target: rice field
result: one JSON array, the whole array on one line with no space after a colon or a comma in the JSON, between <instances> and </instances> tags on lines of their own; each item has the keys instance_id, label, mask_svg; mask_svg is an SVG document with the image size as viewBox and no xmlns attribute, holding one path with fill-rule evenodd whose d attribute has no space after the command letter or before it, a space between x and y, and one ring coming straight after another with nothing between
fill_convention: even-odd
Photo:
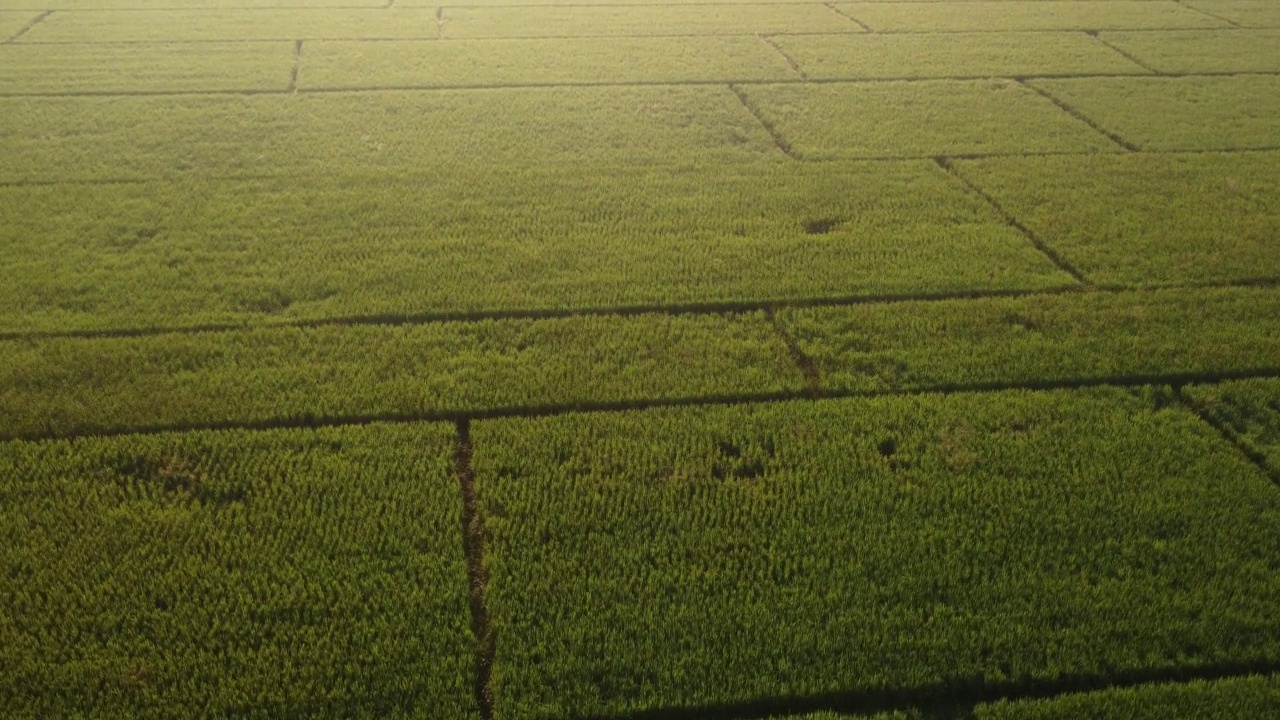
<instances>
[{"instance_id":1,"label":"rice field","mask_svg":"<svg viewBox=\"0 0 1280 720\"><path fill-rule=\"evenodd\" d=\"M7 719L390 718L404 720L1048 720L1103 717L1241 720L1280 716L1280 3L1269 0L458 0L0 0L0 717Z\"/></svg>"}]
</instances>

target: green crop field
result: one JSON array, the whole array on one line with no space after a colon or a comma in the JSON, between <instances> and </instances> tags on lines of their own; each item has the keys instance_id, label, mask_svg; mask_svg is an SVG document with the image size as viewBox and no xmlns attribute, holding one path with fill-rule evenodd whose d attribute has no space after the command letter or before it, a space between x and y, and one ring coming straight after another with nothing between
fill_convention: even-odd
<instances>
[{"instance_id":1,"label":"green crop field","mask_svg":"<svg viewBox=\"0 0 1280 720\"><path fill-rule=\"evenodd\" d=\"M1280 0L0 0L0 720L1087 720L1255 720L1280 716Z\"/></svg>"}]
</instances>

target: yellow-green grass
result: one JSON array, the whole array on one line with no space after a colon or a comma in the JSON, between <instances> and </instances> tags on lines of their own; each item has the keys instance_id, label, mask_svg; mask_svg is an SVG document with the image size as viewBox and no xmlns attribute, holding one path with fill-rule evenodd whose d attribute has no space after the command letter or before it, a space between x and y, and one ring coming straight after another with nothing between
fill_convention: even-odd
<instances>
[{"instance_id":1,"label":"yellow-green grass","mask_svg":"<svg viewBox=\"0 0 1280 720\"><path fill-rule=\"evenodd\" d=\"M1167 290L1151 292L1096 293L787 309L778 312L779 320L817 370L823 391L875 392L1011 385L1043 386L1058 383L1233 375L1254 372L1280 373L1280 288L1228 288L1208 290Z\"/></svg>"},{"instance_id":2,"label":"yellow-green grass","mask_svg":"<svg viewBox=\"0 0 1280 720\"><path fill-rule=\"evenodd\" d=\"M443 14L443 37L450 38L617 36L758 34L784 32L864 32L857 24L822 4L745 4L741 5L656 5L557 7L553 6L491 7L447 7Z\"/></svg>"},{"instance_id":3,"label":"yellow-green grass","mask_svg":"<svg viewBox=\"0 0 1280 720\"><path fill-rule=\"evenodd\" d=\"M491 168L616 164L725 165L771 159L786 160L765 131L726 86L648 86L276 95L83 98L0 98L0 183L48 181L155 178L189 175L197 178L366 172L380 174L482 171Z\"/></svg>"},{"instance_id":4,"label":"yellow-green grass","mask_svg":"<svg viewBox=\"0 0 1280 720\"><path fill-rule=\"evenodd\" d=\"M199 181L101 185L83 184L0 188L0 261L6 268L6 282L0 286L0 332L203 326L212 323L261 323L358 316L454 314L481 311L604 308L1071 287L1076 281L1060 271L982 201L929 161L907 163L726 165L704 169L574 167L524 172L482 168L440 176L284 178L253 181Z\"/></svg>"},{"instance_id":5,"label":"yellow-green grass","mask_svg":"<svg viewBox=\"0 0 1280 720\"><path fill-rule=\"evenodd\" d=\"M0 443L0 536L0 599L0 707L15 720L88 716L185 720L236 717L450 718L475 720L474 651L459 519L462 509L452 458L453 427L445 425L373 426L315 431L215 432L36 443Z\"/></svg>"},{"instance_id":6,"label":"yellow-green grass","mask_svg":"<svg viewBox=\"0 0 1280 720\"><path fill-rule=\"evenodd\" d=\"M133 43L64 45L12 43L0 46L0 94L159 92L190 91L286 90L294 62L294 43L283 41L262 43L138 44Z\"/></svg>"},{"instance_id":7,"label":"yellow-green grass","mask_svg":"<svg viewBox=\"0 0 1280 720\"><path fill-rule=\"evenodd\" d=\"M1028 81L1144 150L1230 150L1280 148L1280 77L1265 75L1254 76L1147 78L1101 78Z\"/></svg>"},{"instance_id":8,"label":"yellow-green grass","mask_svg":"<svg viewBox=\"0 0 1280 720\"><path fill-rule=\"evenodd\" d=\"M1187 387L1186 393L1201 409L1220 424L1250 453L1264 462L1276 478L1280 479L1280 379L1255 379L1212 385L1199 385Z\"/></svg>"},{"instance_id":9,"label":"yellow-green grass","mask_svg":"<svg viewBox=\"0 0 1280 720\"><path fill-rule=\"evenodd\" d=\"M957 171L985 191L1090 280L1101 285L1160 285L1276 279L1280 274L1276 261L1280 248L1280 153L1269 153L1094 156L986 159L956 162Z\"/></svg>"},{"instance_id":10,"label":"yellow-green grass","mask_svg":"<svg viewBox=\"0 0 1280 720\"><path fill-rule=\"evenodd\" d=\"M780 35L771 39L812 79L847 79L1021 76L1083 74L1141 74L1147 71L1083 33L1011 33L872 34L850 35Z\"/></svg>"},{"instance_id":11,"label":"yellow-green grass","mask_svg":"<svg viewBox=\"0 0 1280 720\"><path fill-rule=\"evenodd\" d=\"M67 43L262 40L397 38L435 38L438 33L435 12L425 9L296 9L224 10L84 11L57 12L22 37L19 42Z\"/></svg>"},{"instance_id":12,"label":"yellow-green grass","mask_svg":"<svg viewBox=\"0 0 1280 720\"><path fill-rule=\"evenodd\" d=\"M1186 4L1245 27L1266 27L1275 28L1280 27L1280 5L1272 0L1186 0Z\"/></svg>"},{"instance_id":13,"label":"yellow-green grass","mask_svg":"<svg viewBox=\"0 0 1280 720\"><path fill-rule=\"evenodd\" d=\"M13 10L0 10L0 42L7 40L15 35L38 17L39 13Z\"/></svg>"},{"instance_id":14,"label":"yellow-green grass","mask_svg":"<svg viewBox=\"0 0 1280 720\"><path fill-rule=\"evenodd\" d=\"M1064 152L1116 152L1122 149L1099 132L1061 110L1035 92L1014 81L992 80L807 84L743 86L742 90L764 119L804 159L888 157L902 158L950 155Z\"/></svg>"},{"instance_id":15,"label":"yellow-green grass","mask_svg":"<svg viewBox=\"0 0 1280 720\"><path fill-rule=\"evenodd\" d=\"M386 7L389 0L5 0L14 7L41 10L76 11L110 11L165 10L184 11L203 10L317 9L327 11L334 9L355 8L368 8L381 9ZM409 7L415 4L402 0L396 0L395 7ZM416 3L417 7L427 7L425 1Z\"/></svg>"},{"instance_id":16,"label":"yellow-green grass","mask_svg":"<svg viewBox=\"0 0 1280 720\"><path fill-rule=\"evenodd\" d=\"M778 52L756 37L649 37L645 38L563 38L526 40L392 41L321 41L306 44L299 88L427 87L593 83L751 81L794 79L798 77Z\"/></svg>"},{"instance_id":17,"label":"yellow-green grass","mask_svg":"<svg viewBox=\"0 0 1280 720\"><path fill-rule=\"evenodd\" d=\"M869 2L837 3L835 7L876 31L893 32L1046 30L1153 29L1228 27L1228 23L1174 2L1151 2L1147 0L1117 0L1101 2L1096 0L1012 1L980 1L961 0L953 2Z\"/></svg>"},{"instance_id":18,"label":"yellow-green grass","mask_svg":"<svg viewBox=\"0 0 1280 720\"><path fill-rule=\"evenodd\" d=\"M272 328L126 338L71 338L0 342L0 437L42 437L161 428L330 421L375 417L420 417L454 413L716 397L764 396L804 390L804 381L775 330L759 311L740 315L660 315L577 317L531 320L493 320L394 326L327 326L308 328Z\"/></svg>"},{"instance_id":19,"label":"yellow-green grass","mask_svg":"<svg viewBox=\"0 0 1280 720\"><path fill-rule=\"evenodd\" d=\"M489 578L487 607L498 642L492 680L496 709L504 718L619 717L632 713L840 694L976 692L1056 681L1270 663L1280 657L1280 574L1280 497L1273 483L1206 424L1168 398L1168 390L1101 388L1081 391L932 395L478 421L471 429Z\"/></svg>"},{"instance_id":20,"label":"yellow-green grass","mask_svg":"<svg viewBox=\"0 0 1280 720\"><path fill-rule=\"evenodd\" d=\"M1184 683L1165 683L1072 694L1049 698L1016 700L977 705L973 714L974 720L1078 720L1082 718L1126 718L1134 720L1251 720L1280 716L1280 675L1252 675L1215 680L1194 680Z\"/></svg>"},{"instance_id":21,"label":"yellow-green grass","mask_svg":"<svg viewBox=\"0 0 1280 720\"><path fill-rule=\"evenodd\" d=\"M1233 29L1148 32L1107 32L1100 35L1103 39L1133 55L1149 67L1161 72L1176 73L1280 72L1280 30L1255 30Z\"/></svg>"}]
</instances>

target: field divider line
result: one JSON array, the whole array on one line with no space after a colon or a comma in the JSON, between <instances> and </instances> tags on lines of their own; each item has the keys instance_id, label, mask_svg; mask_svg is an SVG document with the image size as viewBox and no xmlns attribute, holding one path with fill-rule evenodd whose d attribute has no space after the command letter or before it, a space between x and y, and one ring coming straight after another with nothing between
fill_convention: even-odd
<instances>
[{"instance_id":1,"label":"field divider line","mask_svg":"<svg viewBox=\"0 0 1280 720\"><path fill-rule=\"evenodd\" d=\"M816 398L822 396L821 375L819 366L800 346L794 337L777 317L775 306L767 306L763 312L778 338L782 342L793 362L801 374L811 397Z\"/></svg>"},{"instance_id":2,"label":"field divider line","mask_svg":"<svg viewBox=\"0 0 1280 720\"><path fill-rule=\"evenodd\" d=\"M799 77L803 82L808 82L809 78L806 72L800 66L798 62L769 36L761 33L757 37L779 55L781 56L788 65Z\"/></svg>"},{"instance_id":3,"label":"field divider line","mask_svg":"<svg viewBox=\"0 0 1280 720\"><path fill-rule=\"evenodd\" d=\"M2 44L8 44L13 43L57 12L56 10L46 10L41 13L29 21L14 34L5 40Z\"/></svg>"},{"instance_id":4,"label":"field divider line","mask_svg":"<svg viewBox=\"0 0 1280 720\"><path fill-rule=\"evenodd\" d=\"M649 315L676 317L690 315L733 315L785 308L799 309L1008 299L1078 295L1115 295L1128 293L1183 292L1280 287L1280 276L1243 279L1220 283L1194 283L1146 287L1142 286L1079 284L1033 289L963 290L922 293L832 296L754 301L735 301L661 305L613 306L533 310L355 316L319 318L260 324L235 323L169 327L0 332L0 342L30 342L46 340L106 340L214 333L321 328L382 326L391 327L494 321L529 321L594 317L622 318Z\"/></svg>"},{"instance_id":5,"label":"field divider line","mask_svg":"<svg viewBox=\"0 0 1280 720\"><path fill-rule=\"evenodd\" d=\"M1148 667L1117 671L1114 675L1076 673L1049 679L1034 678L988 682L978 679L943 681L909 687L835 691L815 695L770 697L725 704L646 709L618 715L575 716L575 720L753 720L824 713L864 717L903 712L927 718L972 718L979 705L1003 701L1021 701L1051 699L1080 693L1127 689L1153 684L1177 684L1225 680L1280 673L1280 662L1264 660L1228 661L1192 667Z\"/></svg>"},{"instance_id":6,"label":"field divider line","mask_svg":"<svg viewBox=\"0 0 1280 720\"><path fill-rule=\"evenodd\" d=\"M484 526L474 475L474 447L470 432L470 419L460 417L456 422L456 437L454 459L462 502L461 519L464 551L467 566L468 596L472 619L471 626L476 644L475 654L476 672L474 691L481 720L493 720L493 695L491 683L493 665L496 649L496 632L492 625L488 610L488 573L484 563Z\"/></svg>"},{"instance_id":7,"label":"field divider line","mask_svg":"<svg viewBox=\"0 0 1280 720\"><path fill-rule=\"evenodd\" d=\"M935 157L935 162L940 168L968 191L978 196L1003 219L1005 223L1019 232L1044 256L1061 271L1068 274L1078 283L1086 288L1092 285L1084 273L1070 263L1055 250L1042 240L1027 226L1021 222L1010 212L1003 207L996 199L958 171L950 159L944 156Z\"/></svg>"},{"instance_id":8,"label":"field divider line","mask_svg":"<svg viewBox=\"0 0 1280 720\"><path fill-rule=\"evenodd\" d=\"M1140 152L1141 148L1135 144L1128 141L1117 134L1108 130L1072 106L1047 91L1028 82L1030 78L1024 77L1014 78L1020 85L1032 91L1051 102L1060 109L1105 136L1114 143L1129 152Z\"/></svg>"},{"instance_id":9,"label":"field divider line","mask_svg":"<svg viewBox=\"0 0 1280 720\"><path fill-rule=\"evenodd\" d=\"M727 86L747 111L764 129L770 136L777 148L790 158L796 160L804 160L801 156L772 123L767 120L756 105L737 84L731 83Z\"/></svg>"},{"instance_id":10,"label":"field divider line","mask_svg":"<svg viewBox=\"0 0 1280 720\"><path fill-rule=\"evenodd\" d=\"M291 70L290 77L286 92L292 94L298 92L298 83L300 72L303 53L303 40L299 39L294 41L293 65Z\"/></svg>"},{"instance_id":11,"label":"field divider line","mask_svg":"<svg viewBox=\"0 0 1280 720\"><path fill-rule=\"evenodd\" d=\"M875 33L876 31L864 22L839 9L834 2L824 2L823 5L834 13L852 22L864 31L864 33Z\"/></svg>"},{"instance_id":12,"label":"field divider line","mask_svg":"<svg viewBox=\"0 0 1280 720\"><path fill-rule=\"evenodd\" d=\"M446 24L445 11L446 9L444 5L437 8L435 15L436 21L436 35L435 39L438 41L444 39L444 29Z\"/></svg>"},{"instance_id":13,"label":"field divider line","mask_svg":"<svg viewBox=\"0 0 1280 720\"><path fill-rule=\"evenodd\" d=\"M1232 27L1237 28L1243 27L1238 23L1228 18L1220 16L1185 2L1185 0L1174 0L1175 3L1186 9L1204 16L1226 23Z\"/></svg>"},{"instance_id":14,"label":"field divider line","mask_svg":"<svg viewBox=\"0 0 1280 720\"><path fill-rule=\"evenodd\" d=\"M1091 30L1084 33L1108 49L1120 55L1130 62L1158 76L1163 76L1167 74L1151 66L1131 53L1101 37L1100 31L1095 30Z\"/></svg>"},{"instance_id":15,"label":"field divider line","mask_svg":"<svg viewBox=\"0 0 1280 720\"><path fill-rule=\"evenodd\" d=\"M376 424L456 423L508 418L534 418L589 413L610 413L680 407L726 407L797 401L810 402L857 398L916 397L927 395L992 394L1013 391L1035 392L1113 387L1178 386L1189 384L1216 384L1233 380L1280 379L1280 365L1239 371L1135 374L1044 380L1027 380L1007 382L945 383L890 389L824 389L816 395L804 389L751 393L606 401L587 401L525 406L500 406L462 410L380 414L284 417L249 421L219 421L199 423L180 423L113 429L94 429L60 433L2 434L0 442L19 441L35 442L129 436L149 436L176 433L233 430L315 429Z\"/></svg>"},{"instance_id":16,"label":"field divider line","mask_svg":"<svg viewBox=\"0 0 1280 720\"><path fill-rule=\"evenodd\" d=\"M1188 383L1173 384L1173 389L1180 403L1207 425L1215 430L1246 459L1254 465L1267 477L1274 483L1280 486L1280 469L1273 468L1269 465L1266 457L1246 446L1236 431L1211 413L1193 398L1186 393L1185 388Z\"/></svg>"}]
</instances>

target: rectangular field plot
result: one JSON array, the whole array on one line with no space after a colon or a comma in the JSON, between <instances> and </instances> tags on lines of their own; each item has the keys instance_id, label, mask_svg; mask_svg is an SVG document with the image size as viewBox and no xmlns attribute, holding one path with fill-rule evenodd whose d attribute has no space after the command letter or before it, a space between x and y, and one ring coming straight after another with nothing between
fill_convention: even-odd
<instances>
[{"instance_id":1,"label":"rectangular field plot","mask_svg":"<svg viewBox=\"0 0 1280 720\"><path fill-rule=\"evenodd\" d=\"M1229 150L1277 148L1280 144L1280 76L1237 76L1233 77L1126 78L1103 78L1030 81L1098 123L1145 150Z\"/></svg>"},{"instance_id":2,"label":"rectangular field plot","mask_svg":"<svg viewBox=\"0 0 1280 720\"><path fill-rule=\"evenodd\" d=\"M743 86L742 92L799 156L807 159L909 157L1019 153L1120 151L1118 146L1086 124L1063 112L1047 99L1013 81L997 80Z\"/></svg>"},{"instance_id":3,"label":"rectangular field plot","mask_svg":"<svg viewBox=\"0 0 1280 720\"><path fill-rule=\"evenodd\" d=\"M452 428L443 424L293 431L193 433L62 442L0 444L0 532L0 592L5 609L0 628L0 692L8 717L66 718L85 715L140 718L285 717L435 717L475 720L474 652L459 520L462 504L452 466Z\"/></svg>"},{"instance_id":4,"label":"rectangular field plot","mask_svg":"<svg viewBox=\"0 0 1280 720\"><path fill-rule=\"evenodd\" d=\"M1176 406L1159 409L1147 391L1104 390L935 395L480 421L472 427L476 481L486 541L489 613L498 639L494 673L495 706L504 718L615 717L658 709L676 710L827 694L934 693L949 687L973 688L1199 668L1224 663L1274 663L1280 656L1280 575L1280 495L1272 483L1191 412Z\"/></svg>"},{"instance_id":5,"label":"rectangular field plot","mask_svg":"<svg viewBox=\"0 0 1280 720\"><path fill-rule=\"evenodd\" d=\"M2 10L0 14L0 42L7 40L21 31L32 22L37 19L40 13L35 12Z\"/></svg>"},{"instance_id":6,"label":"rectangular field plot","mask_svg":"<svg viewBox=\"0 0 1280 720\"><path fill-rule=\"evenodd\" d=\"M865 32L856 23L821 4L745 5L656 5L557 7L516 7L484 8L447 7L443 14L443 38L638 36L667 35L699 36L720 35L750 35L784 32Z\"/></svg>"},{"instance_id":7,"label":"rectangular field plot","mask_svg":"<svg viewBox=\"0 0 1280 720\"><path fill-rule=\"evenodd\" d=\"M258 43L141 44L132 43L67 45L57 44L0 44L0 94L84 93L257 90L286 90L294 62L294 43L283 41Z\"/></svg>"},{"instance_id":8,"label":"rectangular field plot","mask_svg":"<svg viewBox=\"0 0 1280 720\"><path fill-rule=\"evenodd\" d=\"M570 83L737 81L786 80L798 77L782 56L756 37L689 38L679 37L651 37L647 38L577 38L518 40L435 41L326 42L308 43L302 65L300 88L403 87L434 87Z\"/></svg>"},{"instance_id":9,"label":"rectangular field plot","mask_svg":"<svg viewBox=\"0 0 1280 720\"><path fill-rule=\"evenodd\" d=\"M0 226L0 261L8 272L0 290L0 333L83 329L177 327L357 316L458 314L486 310L605 308L1007 289L1042 289L1075 284L981 201L930 162L857 164L844 168L797 164L728 165L697 170L572 168L523 173L486 167L439 176L404 177L345 176L332 178L0 188L0 211L14 219Z\"/></svg>"},{"instance_id":10,"label":"rectangular field plot","mask_svg":"<svg viewBox=\"0 0 1280 720\"><path fill-rule=\"evenodd\" d=\"M1280 5L1272 0L1186 0L1189 6L1245 27L1266 27L1275 28L1280 27Z\"/></svg>"},{"instance_id":11,"label":"rectangular field plot","mask_svg":"<svg viewBox=\"0 0 1280 720\"><path fill-rule=\"evenodd\" d=\"M700 165L786 158L755 119L727 87L656 86L650 87L503 89L499 90L312 94L290 95L0 99L0 183L161 178L188 175L196 178L359 173L388 174L473 172L487 168L584 166L605 163L633 165Z\"/></svg>"},{"instance_id":12,"label":"rectangular field plot","mask_svg":"<svg viewBox=\"0 0 1280 720\"><path fill-rule=\"evenodd\" d=\"M1137 29L1163 29L1229 27L1229 23L1206 15L1174 2L1151 2L1147 0L1078 0L980 1L961 0L956 2L873 2L838 3L834 7L877 31L887 32Z\"/></svg>"},{"instance_id":13,"label":"rectangular field plot","mask_svg":"<svg viewBox=\"0 0 1280 720\"><path fill-rule=\"evenodd\" d=\"M1266 463L1275 477L1280 479L1280 379L1256 379L1210 385L1194 385L1186 388L1185 392L1205 412L1228 430L1245 449Z\"/></svg>"},{"instance_id":14,"label":"rectangular field plot","mask_svg":"<svg viewBox=\"0 0 1280 720\"><path fill-rule=\"evenodd\" d=\"M1253 675L1209 681L1197 680L1184 683L1166 683L1071 694L1050 698L1008 701L978 705L973 712L974 720L1073 720L1090 717L1127 718L1133 720L1244 720L1280 716L1280 675Z\"/></svg>"},{"instance_id":15,"label":"rectangular field plot","mask_svg":"<svg viewBox=\"0 0 1280 720\"><path fill-rule=\"evenodd\" d=\"M1253 372L1280 372L1280 291L1270 287L1121 293L1099 293L878 304L779 310L778 317L805 356L812 359L824 390L868 392L986 387L1017 384L1037 386L1069 382L1229 375Z\"/></svg>"},{"instance_id":16,"label":"rectangular field plot","mask_svg":"<svg viewBox=\"0 0 1280 720\"><path fill-rule=\"evenodd\" d=\"M55 13L22 38L18 42L48 43L138 42L260 40L412 38L435 38L438 33L436 14L426 9L328 9L321 11L309 9L137 11L80 11Z\"/></svg>"},{"instance_id":17,"label":"rectangular field plot","mask_svg":"<svg viewBox=\"0 0 1280 720\"><path fill-rule=\"evenodd\" d=\"M1244 153L1236 154L1145 155L990 159L957 162L957 171L986 192L1093 282L1105 285L1159 285L1277 279L1280 273L1276 260L1280 251L1280 153Z\"/></svg>"},{"instance_id":18,"label":"rectangular field plot","mask_svg":"<svg viewBox=\"0 0 1280 720\"><path fill-rule=\"evenodd\" d=\"M1019 76L1085 74L1148 73L1144 69L1082 33L942 33L934 34L791 35L780 35L771 39L812 79L846 79Z\"/></svg>"},{"instance_id":19,"label":"rectangular field plot","mask_svg":"<svg viewBox=\"0 0 1280 720\"><path fill-rule=\"evenodd\" d=\"M1280 30L1249 30L1234 29L1152 32L1108 32L1100 35L1104 40L1132 54L1148 66L1167 73L1280 72Z\"/></svg>"},{"instance_id":20,"label":"rectangular field plot","mask_svg":"<svg viewBox=\"0 0 1280 720\"><path fill-rule=\"evenodd\" d=\"M729 396L762 396L804 390L804 381L771 324L759 312L740 315L651 315L434 323L423 325L277 328L126 338L71 338L0 342L0 437L43 437L111 431L364 417L419 417L445 413Z\"/></svg>"}]
</instances>

